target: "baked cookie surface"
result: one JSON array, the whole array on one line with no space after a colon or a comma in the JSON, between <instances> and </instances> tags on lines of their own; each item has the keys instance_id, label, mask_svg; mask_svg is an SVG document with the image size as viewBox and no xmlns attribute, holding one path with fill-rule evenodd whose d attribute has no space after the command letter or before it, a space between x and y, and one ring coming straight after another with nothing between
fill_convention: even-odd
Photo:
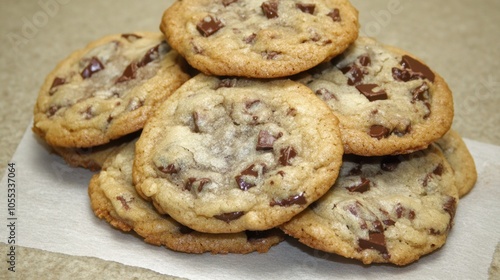
<instances>
[{"instance_id":1,"label":"baked cookie surface","mask_svg":"<svg viewBox=\"0 0 500 280\"><path fill-rule=\"evenodd\" d=\"M134 167L134 181L140 194L153 200L160 212L167 213L182 224L201 232L220 233L270 229L286 221L304 209L328 190L333 183L340 167L343 152L337 120L329 108L306 87L290 80L267 80L261 81L212 77L200 74L187 82L168 99L155 113L145 126L137 145Z\"/></svg>"},{"instance_id":2,"label":"baked cookie surface","mask_svg":"<svg viewBox=\"0 0 500 280\"><path fill-rule=\"evenodd\" d=\"M47 77L40 91L34 110L34 118L33 131L52 146L75 148L85 148L105 144L112 140L139 130L158 103L164 100L188 78L181 66L182 58L166 43L162 33L137 33L110 35L93 42L81 50L76 51L59 63Z\"/></svg>"},{"instance_id":3,"label":"baked cookie surface","mask_svg":"<svg viewBox=\"0 0 500 280\"><path fill-rule=\"evenodd\" d=\"M477 179L477 172L474 160L462 138L456 130L450 130L440 139L435 142L437 146L441 149L443 153L453 170L460 197L464 196L473 189Z\"/></svg>"},{"instance_id":4,"label":"baked cookie surface","mask_svg":"<svg viewBox=\"0 0 500 280\"><path fill-rule=\"evenodd\" d=\"M308 1L282 0L259 1L231 0L184 0L176 2L165 11L160 28L166 36L169 43L194 67L207 75L254 77L252 78L269 78L289 76L306 70L344 51L358 37L358 12L347 0L314 0Z\"/></svg>"},{"instance_id":5,"label":"baked cookie surface","mask_svg":"<svg viewBox=\"0 0 500 280\"><path fill-rule=\"evenodd\" d=\"M380 157L365 157L346 155L339 177L330 191L307 209L282 226L284 231L310 247L359 260L366 264L375 263L392 263L398 265L406 265L443 246L452 225L458 201L458 195L453 175L453 171L438 148L432 145L428 149L405 155Z\"/></svg>"},{"instance_id":6,"label":"baked cookie surface","mask_svg":"<svg viewBox=\"0 0 500 280\"><path fill-rule=\"evenodd\" d=\"M136 192L132 182L132 168L135 151L135 140L126 145L116 154L106 160L102 171L92 177L88 190L93 211L97 217L105 220L115 227L126 232L133 230L147 242L155 245L164 246L172 250L189 253L199 253L210 252L214 254L262 252L266 252L274 245L283 240L283 233L277 229L261 232L246 232L226 234L207 234L194 231L178 223L168 216L159 214L150 203L142 199Z\"/></svg>"},{"instance_id":7,"label":"baked cookie surface","mask_svg":"<svg viewBox=\"0 0 500 280\"><path fill-rule=\"evenodd\" d=\"M452 94L444 80L427 66L406 52L380 43L370 38L361 37L344 53L330 62L321 65L297 78L308 86L333 109L340 122L345 153L366 156L377 156L393 154L402 154L426 148L429 144L443 136L450 129L453 118L453 101Z\"/></svg>"}]
</instances>

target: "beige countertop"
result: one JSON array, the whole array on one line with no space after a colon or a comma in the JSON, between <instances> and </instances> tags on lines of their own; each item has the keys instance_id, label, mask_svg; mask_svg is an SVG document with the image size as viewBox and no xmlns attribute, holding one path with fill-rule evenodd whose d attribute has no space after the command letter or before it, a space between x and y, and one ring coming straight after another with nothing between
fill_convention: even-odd
<instances>
[{"instance_id":1,"label":"beige countertop","mask_svg":"<svg viewBox=\"0 0 500 280\"><path fill-rule=\"evenodd\" d=\"M471 0L416 1L404 0L351 0L360 12L361 34L374 37L385 43L400 47L421 58L447 81L454 94L455 116L453 126L463 137L500 146L500 70L500 33L498 29L500 25L500 1L492 0L475 1ZM162 14L172 1L149 0L145 1L130 0L96 1L47 0L35 1L2 0L0 4L0 34L4 43L0 51L0 136L1 141L0 168L2 175L22 136L31 123L32 111L39 89L45 77L58 62L74 50L81 48L89 42L107 34L140 31L157 31ZM104 268L94 274L103 277Z\"/></svg>"}]
</instances>

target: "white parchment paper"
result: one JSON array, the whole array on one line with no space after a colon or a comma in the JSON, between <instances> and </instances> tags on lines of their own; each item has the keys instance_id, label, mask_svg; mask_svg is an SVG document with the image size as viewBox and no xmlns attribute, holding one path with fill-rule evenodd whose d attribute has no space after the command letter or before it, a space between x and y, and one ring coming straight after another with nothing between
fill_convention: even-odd
<instances>
[{"instance_id":1,"label":"white parchment paper","mask_svg":"<svg viewBox=\"0 0 500 280\"><path fill-rule=\"evenodd\" d=\"M95 257L150 269L161 273L193 279L473 279L488 279L488 271L496 245L500 240L500 147L465 139L466 143L475 159L478 172L478 180L474 189L459 202L454 226L444 247L408 266L376 265L364 266L357 262L308 248L291 239L281 243L264 254L254 253L246 255L214 255L208 254L196 255L173 252L167 249L147 244L135 235L121 232L95 217L91 209L86 187L92 173L84 169L68 167L59 156L50 154L28 129L25 134L11 162L15 164L16 204L15 209L16 225L15 238L18 245L74 255ZM7 185L7 172L2 179L2 187L0 191L0 219L4 225L0 227L0 242L7 243L10 232L8 228ZM18 256L18 261L22 261L22 256Z\"/></svg>"}]
</instances>

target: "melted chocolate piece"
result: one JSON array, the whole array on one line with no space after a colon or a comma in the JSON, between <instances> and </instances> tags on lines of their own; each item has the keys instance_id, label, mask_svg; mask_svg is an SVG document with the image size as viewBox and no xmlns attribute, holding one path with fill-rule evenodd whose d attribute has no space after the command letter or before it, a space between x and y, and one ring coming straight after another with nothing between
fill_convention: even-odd
<instances>
[{"instance_id":1,"label":"melted chocolate piece","mask_svg":"<svg viewBox=\"0 0 500 280\"><path fill-rule=\"evenodd\" d=\"M230 221L236 220L243 216L245 213L242 211L239 211L235 212L230 212L217 215L214 215L213 217L219 220L221 220L227 223L232 222Z\"/></svg>"},{"instance_id":2,"label":"melted chocolate piece","mask_svg":"<svg viewBox=\"0 0 500 280\"><path fill-rule=\"evenodd\" d=\"M246 191L250 188L255 186L255 184L253 183L247 182L244 178L244 176L247 176L258 177L258 171L256 171L254 170L255 164L253 164L251 165L242 171L241 171L240 175L236 176L235 179L238 185L241 190Z\"/></svg>"},{"instance_id":3,"label":"melted chocolate piece","mask_svg":"<svg viewBox=\"0 0 500 280\"><path fill-rule=\"evenodd\" d=\"M268 150L273 149L273 145L275 141L281 137L282 135L281 133L276 136L273 135L269 132L265 130L261 130L258 135L257 140L256 150Z\"/></svg>"},{"instance_id":4,"label":"melted chocolate piece","mask_svg":"<svg viewBox=\"0 0 500 280\"><path fill-rule=\"evenodd\" d=\"M133 41L139 39L143 38L142 37L138 35L131 33L124 33L126 34L122 34L121 37L122 37L129 41Z\"/></svg>"},{"instance_id":5,"label":"melted chocolate piece","mask_svg":"<svg viewBox=\"0 0 500 280\"><path fill-rule=\"evenodd\" d=\"M401 130L397 128L396 129L391 132L399 137L402 137L407 134L411 132L412 127L411 124L409 124L402 130Z\"/></svg>"},{"instance_id":6,"label":"melted chocolate piece","mask_svg":"<svg viewBox=\"0 0 500 280\"><path fill-rule=\"evenodd\" d=\"M371 137L379 139L379 140L388 136L389 136L390 132L391 131L387 128L381 125L372 125L370 128L369 134Z\"/></svg>"},{"instance_id":7,"label":"melted chocolate piece","mask_svg":"<svg viewBox=\"0 0 500 280\"><path fill-rule=\"evenodd\" d=\"M49 90L49 94L51 95L56 91L55 88L66 83L66 80L63 78L56 77L53 81L53 82Z\"/></svg>"},{"instance_id":8,"label":"melted chocolate piece","mask_svg":"<svg viewBox=\"0 0 500 280\"><path fill-rule=\"evenodd\" d=\"M338 8L335 8L326 15L328 16L335 22L340 22L341 20L340 12Z\"/></svg>"},{"instance_id":9,"label":"melted chocolate piece","mask_svg":"<svg viewBox=\"0 0 500 280\"><path fill-rule=\"evenodd\" d=\"M386 100L388 97L386 92L382 89L376 92L373 91L374 87L375 88L379 86L375 84L363 84L355 86L357 87L355 88L362 94L370 101L372 102L378 100Z\"/></svg>"},{"instance_id":10,"label":"melted chocolate piece","mask_svg":"<svg viewBox=\"0 0 500 280\"><path fill-rule=\"evenodd\" d=\"M255 41L257 35L254 33L252 33L252 34L244 38L244 42L248 44L253 44Z\"/></svg>"},{"instance_id":11,"label":"melted chocolate piece","mask_svg":"<svg viewBox=\"0 0 500 280\"><path fill-rule=\"evenodd\" d=\"M209 37L210 36L225 26L220 20L210 15L202 19L197 25L197 29L200 33L202 35L205 37Z\"/></svg>"},{"instance_id":12,"label":"melted chocolate piece","mask_svg":"<svg viewBox=\"0 0 500 280\"><path fill-rule=\"evenodd\" d=\"M357 185L352 186L345 188L350 192L356 192L363 193L369 190L371 185L369 180L365 178L361 178L361 183Z\"/></svg>"},{"instance_id":13,"label":"melted chocolate piece","mask_svg":"<svg viewBox=\"0 0 500 280\"><path fill-rule=\"evenodd\" d=\"M371 58L367 55L360 55L362 56L358 57L358 61L360 65L365 67L371 65Z\"/></svg>"},{"instance_id":14,"label":"melted chocolate piece","mask_svg":"<svg viewBox=\"0 0 500 280\"><path fill-rule=\"evenodd\" d=\"M401 162L397 156L385 156L381 161L380 166L383 171L391 172L395 170Z\"/></svg>"},{"instance_id":15,"label":"melted chocolate piece","mask_svg":"<svg viewBox=\"0 0 500 280\"><path fill-rule=\"evenodd\" d=\"M85 79L89 78L94 74L104 69L105 67L97 57L92 57L91 59L85 68L82 70L81 75L83 79Z\"/></svg>"},{"instance_id":16,"label":"melted chocolate piece","mask_svg":"<svg viewBox=\"0 0 500 280\"><path fill-rule=\"evenodd\" d=\"M287 198L286 199L278 200L273 199L270 203L270 206L279 206L286 207L294 205L303 205L307 203L307 199L305 198L304 193L302 193L298 195L294 195Z\"/></svg>"},{"instance_id":17,"label":"melted chocolate piece","mask_svg":"<svg viewBox=\"0 0 500 280\"><path fill-rule=\"evenodd\" d=\"M263 53L262 52L262 56L268 60L271 60L277 57L280 53L275 51L267 51Z\"/></svg>"},{"instance_id":18,"label":"melted chocolate piece","mask_svg":"<svg viewBox=\"0 0 500 280\"><path fill-rule=\"evenodd\" d=\"M413 74L419 77L427 79L433 83L435 79L435 75L428 66L413 58L407 55L404 55L401 62L400 63L403 67L405 69L410 69Z\"/></svg>"},{"instance_id":19,"label":"melted chocolate piece","mask_svg":"<svg viewBox=\"0 0 500 280\"><path fill-rule=\"evenodd\" d=\"M314 14L315 6L315 4L301 3L296 3L296 8L300 9L301 11L305 13Z\"/></svg>"},{"instance_id":20,"label":"melted chocolate piece","mask_svg":"<svg viewBox=\"0 0 500 280\"><path fill-rule=\"evenodd\" d=\"M434 169L432 173L438 176L441 176L443 172L444 168L442 164L438 164L435 169Z\"/></svg>"},{"instance_id":21,"label":"melted chocolate piece","mask_svg":"<svg viewBox=\"0 0 500 280\"><path fill-rule=\"evenodd\" d=\"M131 80L135 78L138 67L134 62L131 62L126 68L122 74L117 80L116 83L119 83Z\"/></svg>"},{"instance_id":22,"label":"melted chocolate piece","mask_svg":"<svg viewBox=\"0 0 500 280\"><path fill-rule=\"evenodd\" d=\"M289 146L280 150L280 154L279 163L284 166L286 166L291 165L290 160L294 158L297 154L293 147Z\"/></svg>"},{"instance_id":23,"label":"melted chocolate piece","mask_svg":"<svg viewBox=\"0 0 500 280\"><path fill-rule=\"evenodd\" d=\"M153 47L147 51L143 58L137 63L137 67L143 67L145 66L159 57L159 49L160 45L155 45L157 46Z\"/></svg>"},{"instance_id":24,"label":"melted chocolate piece","mask_svg":"<svg viewBox=\"0 0 500 280\"><path fill-rule=\"evenodd\" d=\"M386 246L385 238L384 233L376 232L369 232L369 238L368 240L364 239L359 239L358 243L360 247L362 250L369 249L373 249L378 251L382 254L386 255L388 252Z\"/></svg>"},{"instance_id":25,"label":"melted chocolate piece","mask_svg":"<svg viewBox=\"0 0 500 280\"><path fill-rule=\"evenodd\" d=\"M279 16L278 13L278 1L267 1L262 3L261 8L265 16L269 19L275 18Z\"/></svg>"},{"instance_id":26,"label":"melted chocolate piece","mask_svg":"<svg viewBox=\"0 0 500 280\"><path fill-rule=\"evenodd\" d=\"M216 88L216 89L223 88L231 88L236 86L237 80L238 79L227 78L223 78L225 79L221 79L219 83Z\"/></svg>"},{"instance_id":27,"label":"melted chocolate piece","mask_svg":"<svg viewBox=\"0 0 500 280\"><path fill-rule=\"evenodd\" d=\"M158 167L158 170L164 173L169 174L174 174L179 172L180 171L174 164L170 164L165 167L163 166Z\"/></svg>"}]
</instances>

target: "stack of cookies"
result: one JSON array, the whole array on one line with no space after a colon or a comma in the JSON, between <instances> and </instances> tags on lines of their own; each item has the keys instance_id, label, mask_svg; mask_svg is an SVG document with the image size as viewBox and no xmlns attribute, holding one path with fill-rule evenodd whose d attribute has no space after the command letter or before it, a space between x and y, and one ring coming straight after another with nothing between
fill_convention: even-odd
<instances>
[{"instance_id":1,"label":"stack of cookies","mask_svg":"<svg viewBox=\"0 0 500 280\"><path fill-rule=\"evenodd\" d=\"M122 231L134 231L149 243L188 253L234 253L265 252L288 235L313 248L370 263L408 264L443 246L452 227L458 200L474 186L476 178L474 162L459 134L450 130L453 118L453 98L446 82L423 62L407 52L358 35L358 11L346 0L251 0L183 0L176 2L165 11L160 25L161 33L133 32L105 37L70 55L50 73L41 89L35 109L33 130L70 164L98 171L89 183L89 194L94 213Z\"/></svg>"}]
</instances>

